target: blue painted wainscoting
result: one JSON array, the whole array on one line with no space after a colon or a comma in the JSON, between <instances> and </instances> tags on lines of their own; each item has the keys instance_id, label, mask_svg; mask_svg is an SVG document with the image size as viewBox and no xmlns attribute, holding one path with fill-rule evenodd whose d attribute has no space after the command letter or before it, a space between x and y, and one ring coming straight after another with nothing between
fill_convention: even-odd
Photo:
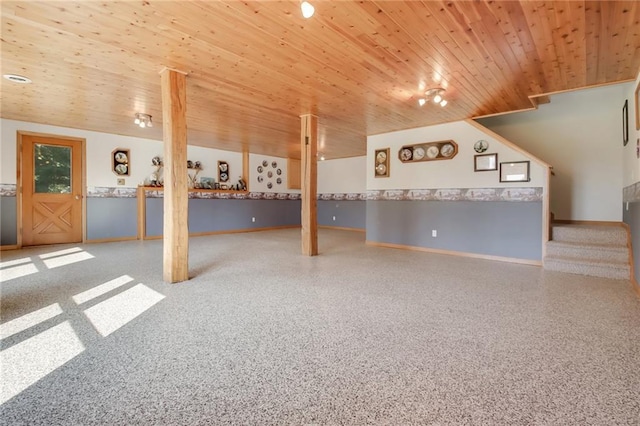
<instances>
[{"instance_id":1,"label":"blue painted wainscoting","mask_svg":"<svg viewBox=\"0 0 640 426\"><path fill-rule=\"evenodd\" d=\"M0 245L5 246L17 245L17 203L15 195L0 195Z\"/></svg>"},{"instance_id":2,"label":"blue painted wainscoting","mask_svg":"<svg viewBox=\"0 0 640 426\"><path fill-rule=\"evenodd\" d=\"M640 284L640 181L623 189L623 204L622 208L623 214L623 222L627 224L630 228L631 238L631 242L633 253L634 275L636 282Z\"/></svg>"},{"instance_id":3,"label":"blue painted wainscoting","mask_svg":"<svg viewBox=\"0 0 640 426\"><path fill-rule=\"evenodd\" d=\"M278 199L205 199L189 198L189 233L191 234L278 227L299 226L301 222L300 213L301 206L300 200ZM146 237L157 237L163 234L163 198L146 198ZM256 218L254 223L251 219Z\"/></svg>"},{"instance_id":4,"label":"blue painted wainscoting","mask_svg":"<svg viewBox=\"0 0 640 426\"><path fill-rule=\"evenodd\" d=\"M535 188L530 191L516 191L506 192L499 188L492 192L476 190L450 192L440 191L413 193L407 190L389 191L384 194L370 192L366 207L366 229L368 242L474 254L532 261L542 261L542 209L541 190ZM437 232L437 237L432 236L433 229Z\"/></svg>"},{"instance_id":5,"label":"blue painted wainscoting","mask_svg":"<svg viewBox=\"0 0 640 426\"><path fill-rule=\"evenodd\" d=\"M324 226L356 229L365 231L366 225L366 200L335 200L319 199L317 205L317 218L319 226Z\"/></svg>"}]
</instances>

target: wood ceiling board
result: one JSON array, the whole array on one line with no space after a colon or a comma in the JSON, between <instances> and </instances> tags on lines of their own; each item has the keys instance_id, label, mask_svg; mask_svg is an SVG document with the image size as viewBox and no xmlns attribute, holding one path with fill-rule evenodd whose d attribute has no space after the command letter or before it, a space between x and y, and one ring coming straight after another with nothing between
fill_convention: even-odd
<instances>
[{"instance_id":1,"label":"wood ceiling board","mask_svg":"<svg viewBox=\"0 0 640 426\"><path fill-rule=\"evenodd\" d=\"M366 1L313 1L317 14L310 20L301 19L298 1L108 2L2 2L2 73L24 74L35 81L27 88L3 82L1 87L2 117L91 130L161 139L160 69L166 66L187 72L187 121L190 143L224 149L249 147L250 152L282 156L299 155L299 115L310 113L318 116L324 155L331 159L365 154L367 135L531 108L530 96L634 79L640 64L640 9L638 2L532 1ZM449 105L444 109L431 104L418 108L419 84L446 86ZM132 123L134 111L153 114L155 128L139 129Z\"/></svg>"}]
</instances>

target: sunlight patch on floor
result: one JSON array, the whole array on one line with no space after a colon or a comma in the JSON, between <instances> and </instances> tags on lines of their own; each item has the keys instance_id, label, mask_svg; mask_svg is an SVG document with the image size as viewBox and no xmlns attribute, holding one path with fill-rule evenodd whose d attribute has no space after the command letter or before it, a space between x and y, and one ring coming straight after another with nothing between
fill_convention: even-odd
<instances>
[{"instance_id":1,"label":"sunlight patch on floor","mask_svg":"<svg viewBox=\"0 0 640 426\"><path fill-rule=\"evenodd\" d=\"M69 254L63 256L51 258L43 260L46 266L50 269L68 265L74 263L93 258L95 257L86 251L82 251L77 253Z\"/></svg>"},{"instance_id":2,"label":"sunlight patch on floor","mask_svg":"<svg viewBox=\"0 0 640 426\"><path fill-rule=\"evenodd\" d=\"M115 279L73 296L72 298L76 304L81 304L100 296L121 286L133 281L133 278L127 275L124 275Z\"/></svg>"},{"instance_id":3,"label":"sunlight patch on floor","mask_svg":"<svg viewBox=\"0 0 640 426\"><path fill-rule=\"evenodd\" d=\"M37 268L33 263L29 263L29 264L10 267L5 269L0 269L0 282L4 282L36 273L39 272Z\"/></svg>"},{"instance_id":4,"label":"sunlight patch on floor","mask_svg":"<svg viewBox=\"0 0 640 426\"><path fill-rule=\"evenodd\" d=\"M28 329L63 313L62 309L58 303L56 303L22 316L2 324L0 324L0 339L4 339L8 337Z\"/></svg>"},{"instance_id":5,"label":"sunlight patch on floor","mask_svg":"<svg viewBox=\"0 0 640 426\"><path fill-rule=\"evenodd\" d=\"M85 310L84 312L86 316L96 329L102 336L107 336L120 328L150 308L164 298L165 296L157 292L142 284L137 285L102 302Z\"/></svg>"},{"instance_id":6,"label":"sunlight patch on floor","mask_svg":"<svg viewBox=\"0 0 640 426\"><path fill-rule=\"evenodd\" d=\"M48 259L48 258L60 256L78 252L83 250L79 247L75 247L71 248L48 253L43 254L39 256L42 259Z\"/></svg>"},{"instance_id":7,"label":"sunlight patch on floor","mask_svg":"<svg viewBox=\"0 0 640 426\"><path fill-rule=\"evenodd\" d=\"M40 380L82 352L86 349L77 336L69 322L64 322L9 348L0 352L0 363L2 367L2 386L0 386L0 405Z\"/></svg>"},{"instance_id":8,"label":"sunlight patch on floor","mask_svg":"<svg viewBox=\"0 0 640 426\"><path fill-rule=\"evenodd\" d=\"M15 259L10 261L0 262L0 268L4 268L21 264L31 262L31 258L30 257L26 257L26 258Z\"/></svg>"},{"instance_id":9,"label":"sunlight patch on floor","mask_svg":"<svg viewBox=\"0 0 640 426\"><path fill-rule=\"evenodd\" d=\"M50 270L51 269L94 258L94 256L78 247L68 248L70 249L59 250L54 252L42 254L38 256ZM0 263L0 282L4 282L36 273L39 271L36 265L32 263L32 259L28 257L8 261Z\"/></svg>"}]
</instances>

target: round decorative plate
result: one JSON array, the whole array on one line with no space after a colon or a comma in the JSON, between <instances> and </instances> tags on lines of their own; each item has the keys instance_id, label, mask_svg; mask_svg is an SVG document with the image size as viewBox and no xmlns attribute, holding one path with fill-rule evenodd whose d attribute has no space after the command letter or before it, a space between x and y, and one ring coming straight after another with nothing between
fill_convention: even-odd
<instances>
[{"instance_id":1,"label":"round decorative plate","mask_svg":"<svg viewBox=\"0 0 640 426\"><path fill-rule=\"evenodd\" d=\"M274 186L273 185L272 182L268 182L267 184L267 188L270 189Z\"/></svg>"},{"instance_id":2,"label":"round decorative plate","mask_svg":"<svg viewBox=\"0 0 640 426\"><path fill-rule=\"evenodd\" d=\"M219 165L220 171L225 172L227 171L228 167L229 166L225 163Z\"/></svg>"},{"instance_id":3,"label":"round decorative plate","mask_svg":"<svg viewBox=\"0 0 640 426\"><path fill-rule=\"evenodd\" d=\"M444 144L446 145L443 145L440 151L443 156L445 157L449 157L453 154L455 149L454 149L453 145L449 144Z\"/></svg>"},{"instance_id":4,"label":"round decorative plate","mask_svg":"<svg viewBox=\"0 0 640 426\"><path fill-rule=\"evenodd\" d=\"M416 147L415 149L414 147L413 156L414 160L419 160L423 159L425 155L425 151L423 147Z\"/></svg>"},{"instance_id":5,"label":"round decorative plate","mask_svg":"<svg viewBox=\"0 0 640 426\"><path fill-rule=\"evenodd\" d=\"M122 152L117 152L114 157L116 162L121 163L127 163L128 161L128 159L126 153Z\"/></svg>"},{"instance_id":6,"label":"round decorative plate","mask_svg":"<svg viewBox=\"0 0 640 426\"><path fill-rule=\"evenodd\" d=\"M271 163L272 167L273 168L277 168L277 163L278 162L274 161Z\"/></svg>"},{"instance_id":7,"label":"round decorative plate","mask_svg":"<svg viewBox=\"0 0 640 426\"><path fill-rule=\"evenodd\" d=\"M428 158L432 159L437 157L440 151L438 147L434 145L432 145L427 149L426 154Z\"/></svg>"},{"instance_id":8,"label":"round decorative plate","mask_svg":"<svg viewBox=\"0 0 640 426\"><path fill-rule=\"evenodd\" d=\"M377 163L384 163L387 157L386 152L382 152L382 151L377 153L376 160Z\"/></svg>"},{"instance_id":9,"label":"round decorative plate","mask_svg":"<svg viewBox=\"0 0 640 426\"><path fill-rule=\"evenodd\" d=\"M262 166L258 166L257 169L258 173L262 173L263 172L263 168Z\"/></svg>"},{"instance_id":10,"label":"round decorative plate","mask_svg":"<svg viewBox=\"0 0 640 426\"><path fill-rule=\"evenodd\" d=\"M474 149L477 153L481 153L486 151L488 149L489 145L487 141L485 140L478 140L474 145Z\"/></svg>"},{"instance_id":11,"label":"round decorative plate","mask_svg":"<svg viewBox=\"0 0 640 426\"><path fill-rule=\"evenodd\" d=\"M128 168L126 164L117 164L115 168L116 173L121 174L127 174Z\"/></svg>"},{"instance_id":12,"label":"round decorative plate","mask_svg":"<svg viewBox=\"0 0 640 426\"><path fill-rule=\"evenodd\" d=\"M220 176L220 181L225 182L228 180L228 176L227 173L221 173Z\"/></svg>"},{"instance_id":13,"label":"round decorative plate","mask_svg":"<svg viewBox=\"0 0 640 426\"><path fill-rule=\"evenodd\" d=\"M281 169L277 169L276 171L277 175L281 175L282 173Z\"/></svg>"},{"instance_id":14,"label":"round decorative plate","mask_svg":"<svg viewBox=\"0 0 640 426\"><path fill-rule=\"evenodd\" d=\"M282 182L282 180L279 176L276 181L277 184L281 184Z\"/></svg>"},{"instance_id":15,"label":"round decorative plate","mask_svg":"<svg viewBox=\"0 0 640 426\"><path fill-rule=\"evenodd\" d=\"M267 160L263 160L262 162L262 166L266 167L268 166L268 162Z\"/></svg>"},{"instance_id":16,"label":"round decorative plate","mask_svg":"<svg viewBox=\"0 0 640 426\"><path fill-rule=\"evenodd\" d=\"M408 148L405 148L401 150L400 156L401 160L406 161L411 160L413 155L412 150Z\"/></svg>"},{"instance_id":17,"label":"round decorative plate","mask_svg":"<svg viewBox=\"0 0 640 426\"><path fill-rule=\"evenodd\" d=\"M257 178L258 183L259 182L263 182L263 178L264 180L263 176L259 175Z\"/></svg>"},{"instance_id":18,"label":"round decorative plate","mask_svg":"<svg viewBox=\"0 0 640 426\"><path fill-rule=\"evenodd\" d=\"M380 175L384 175L386 172L386 166L383 164L378 164L375 169L376 170L376 174Z\"/></svg>"},{"instance_id":19,"label":"round decorative plate","mask_svg":"<svg viewBox=\"0 0 640 426\"><path fill-rule=\"evenodd\" d=\"M273 177L273 173L272 171L268 171L267 175L269 179L270 178Z\"/></svg>"}]
</instances>

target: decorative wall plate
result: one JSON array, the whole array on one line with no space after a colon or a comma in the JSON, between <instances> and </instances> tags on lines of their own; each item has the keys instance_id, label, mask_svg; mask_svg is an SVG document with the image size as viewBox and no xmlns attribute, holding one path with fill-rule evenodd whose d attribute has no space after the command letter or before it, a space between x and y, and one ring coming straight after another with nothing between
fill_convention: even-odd
<instances>
[{"instance_id":1,"label":"decorative wall plate","mask_svg":"<svg viewBox=\"0 0 640 426\"><path fill-rule=\"evenodd\" d=\"M482 153L486 151L488 149L489 145L487 141L485 140L478 140L474 145L474 150L478 153Z\"/></svg>"},{"instance_id":2,"label":"decorative wall plate","mask_svg":"<svg viewBox=\"0 0 640 426\"><path fill-rule=\"evenodd\" d=\"M402 148L400 152L400 159L403 161L407 161L411 160L413 156L413 152L412 149L408 148Z\"/></svg>"},{"instance_id":3,"label":"decorative wall plate","mask_svg":"<svg viewBox=\"0 0 640 426\"><path fill-rule=\"evenodd\" d=\"M126 163L128 162L128 158L126 153L121 151L117 152L116 151L114 158L117 163Z\"/></svg>"},{"instance_id":4,"label":"decorative wall plate","mask_svg":"<svg viewBox=\"0 0 640 426\"><path fill-rule=\"evenodd\" d=\"M430 146L427 150L427 157L430 159L436 158L438 155L440 151L438 147L436 146Z\"/></svg>"},{"instance_id":5,"label":"decorative wall plate","mask_svg":"<svg viewBox=\"0 0 640 426\"><path fill-rule=\"evenodd\" d=\"M445 157L449 157L453 154L454 150L454 146L449 143L444 145L443 145L440 150L441 154Z\"/></svg>"},{"instance_id":6,"label":"decorative wall plate","mask_svg":"<svg viewBox=\"0 0 640 426\"><path fill-rule=\"evenodd\" d=\"M423 147L419 146L420 147L416 147L413 152L413 158L416 160L421 160L425 155L425 150Z\"/></svg>"}]
</instances>

